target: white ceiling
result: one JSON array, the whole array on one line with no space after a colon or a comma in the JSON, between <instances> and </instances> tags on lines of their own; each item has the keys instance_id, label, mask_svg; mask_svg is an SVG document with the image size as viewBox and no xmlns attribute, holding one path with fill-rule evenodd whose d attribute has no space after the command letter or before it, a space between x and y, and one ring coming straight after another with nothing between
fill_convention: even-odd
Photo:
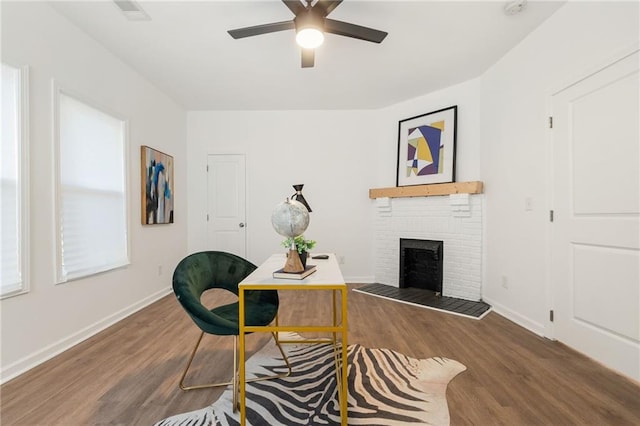
<instances>
[{"instance_id":1,"label":"white ceiling","mask_svg":"<svg viewBox=\"0 0 640 426\"><path fill-rule=\"evenodd\" d=\"M234 110L361 109L380 108L462 82L480 75L560 7L563 1L530 1L522 13L512 16L503 13L504 1L372 1L346 0L330 14L330 18L387 31L388 35L381 45L330 34L326 35L325 42L316 52L315 68L300 68L300 50L295 43L295 34L293 30L236 40L225 32L230 29L292 19L293 15L281 1L138 1L152 19L148 21L128 21L112 1L90 1L52 2L53 7L188 110Z\"/></svg>"}]
</instances>

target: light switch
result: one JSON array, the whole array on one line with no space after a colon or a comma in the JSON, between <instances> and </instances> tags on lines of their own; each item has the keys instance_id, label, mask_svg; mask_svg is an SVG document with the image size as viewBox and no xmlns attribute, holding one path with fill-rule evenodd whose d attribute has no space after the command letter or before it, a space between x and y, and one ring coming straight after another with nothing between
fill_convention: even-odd
<instances>
[{"instance_id":1,"label":"light switch","mask_svg":"<svg viewBox=\"0 0 640 426\"><path fill-rule=\"evenodd\" d=\"M525 211L532 211L533 209L533 201L531 197L526 197L525 200Z\"/></svg>"}]
</instances>

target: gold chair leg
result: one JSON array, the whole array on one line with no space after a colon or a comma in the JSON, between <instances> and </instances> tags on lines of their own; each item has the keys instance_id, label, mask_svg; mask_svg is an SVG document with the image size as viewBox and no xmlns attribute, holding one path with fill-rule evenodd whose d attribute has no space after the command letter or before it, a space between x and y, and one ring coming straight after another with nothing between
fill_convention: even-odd
<instances>
[{"instance_id":1,"label":"gold chair leg","mask_svg":"<svg viewBox=\"0 0 640 426\"><path fill-rule=\"evenodd\" d=\"M273 332L271 333L280 352L283 358L288 369L287 373L281 373L276 375L260 377L258 378L254 378L246 380L247 383L258 381L273 379L278 378L282 378L290 376L292 369L289 360L284 351L279 341L278 341L276 333Z\"/></svg>"},{"instance_id":2,"label":"gold chair leg","mask_svg":"<svg viewBox=\"0 0 640 426\"><path fill-rule=\"evenodd\" d=\"M185 378L194 358L198 348L204 335L202 331L191 354L188 361L185 369L180 379L179 386L183 391L208 388L214 387L225 386L233 384L234 380L225 382L208 384L187 386L184 383ZM235 345L237 341L234 341L234 359L235 357L236 349ZM234 372L235 370L235 360L234 362Z\"/></svg>"},{"instance_id":3,"label":"gold chair leg","mask_svg":"<svg viewBox=\"0 0 640 426\"><path fill-rule=\"evenodd\" d=\"M239 388L238 357L237 348L238 344L239 336L234 336L233 359L233 369L234 373L233 380L233 397L232 401L233 413L236 413L239 409Z\"/></svg>"},{"instance_id":4,"label":"gold chair leg","mask_svg":"<svg viewBox=\"0 0 640 426\"><path fill-rule=\"evenodd\" d=\"M282 374L278 377L287 377L291 375L292 369L289 360L282 347L281 344L278 339L277 333L273 332L272 331L272 335L277 346L288 369L288 371L286 374Z\"/></svg>"},{"instance_id":5,"label":"gold chair leg","mask_svg":"<svg viewBox=\"0 0 640 426\"><path fill-rule=\"evenodd\" d=\"M231 381L212 384L186 386L184 383L185 378L189 370L198 348L204 335L202 331L189 358L185 369L180 379L179 386L182 391L232 385L233 393L233 410L235 413L239 406L238 396L239 390L238 345L239 336L234 336L233 353L233 371L235 372ZM245 381L247 383L264 380L287 377L291 375L292 369L290 362L283 349L279 341L275 332L271 332L272 336L287 367L288 372L275 375L249 379Z\"/></svg>"},{"instance_id":6,"label":"gold chair leg","mask_svg":"<svg viewBox=\"0 0 640 426\"><path fill-rule=\"evenodd\" d=\"M272 336L279 350L286 365L288 370L286 373L282 373L275 375L249 379L245 380L245 383L249 383L259 381L286 377L290 376L292 372L292 368L290 362L283 349L279 341L275 332L271 332ZM233 402L233 406L234 414L239 408L239 403L238 399L239 389L239 373L236 369L233 392L234 393ZM235 350L236 346L234 344L234 360L238 358L236 358ZM235 360L234 365L235 367Z\"/></svg>"}]
</instances>

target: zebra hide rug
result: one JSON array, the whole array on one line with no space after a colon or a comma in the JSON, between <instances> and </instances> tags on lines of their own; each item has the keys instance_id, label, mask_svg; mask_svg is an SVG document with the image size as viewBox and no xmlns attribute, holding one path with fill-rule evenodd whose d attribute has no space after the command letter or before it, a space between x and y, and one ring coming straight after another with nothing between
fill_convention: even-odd
<instances>
[{"instance_id":1,"label":"zebra hide rug","mask_svg":"<svg viewBox=\"0 0 640 426\"><path fill-rule=\"evenodd\" d=\"M348 425L448 425L450 420L446 397L446 385L467 367L456 361L445 358L414 359L389 349L368 349L356 344L348 346ZM340 425L340 408L338 403L333 351L331 345L283 344L291 363L293 371L290 377L250 383L246 385L247 399L247 424L255 426L270 425ZM219 399L210 406L199 410L173 416L158 422L156 426L214 425L218 426L239 425L239 414L232 412L232 390L229 386ZM247 361L247 377L285 372L286 368L274 343L272 339L265 346Z\"/></svg>"}]
</instances>

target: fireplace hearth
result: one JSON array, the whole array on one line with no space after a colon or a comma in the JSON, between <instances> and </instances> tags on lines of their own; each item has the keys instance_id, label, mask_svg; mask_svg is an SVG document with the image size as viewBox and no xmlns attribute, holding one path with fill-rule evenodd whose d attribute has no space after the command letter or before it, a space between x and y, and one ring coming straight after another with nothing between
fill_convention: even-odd
<instances>
[{"instance_id":1,"label":"fireplace hearth","mask_svg":"<svg viewBox=\"0 0 640 426\"><path fill-rule=\"evenodd\" d=\"M433 292L437 295L441 295L443 290L443 241L433 240L409 239L401 238L400 243L399 288L415 288L429 290Z\"/></svg>"}]
</instances>

